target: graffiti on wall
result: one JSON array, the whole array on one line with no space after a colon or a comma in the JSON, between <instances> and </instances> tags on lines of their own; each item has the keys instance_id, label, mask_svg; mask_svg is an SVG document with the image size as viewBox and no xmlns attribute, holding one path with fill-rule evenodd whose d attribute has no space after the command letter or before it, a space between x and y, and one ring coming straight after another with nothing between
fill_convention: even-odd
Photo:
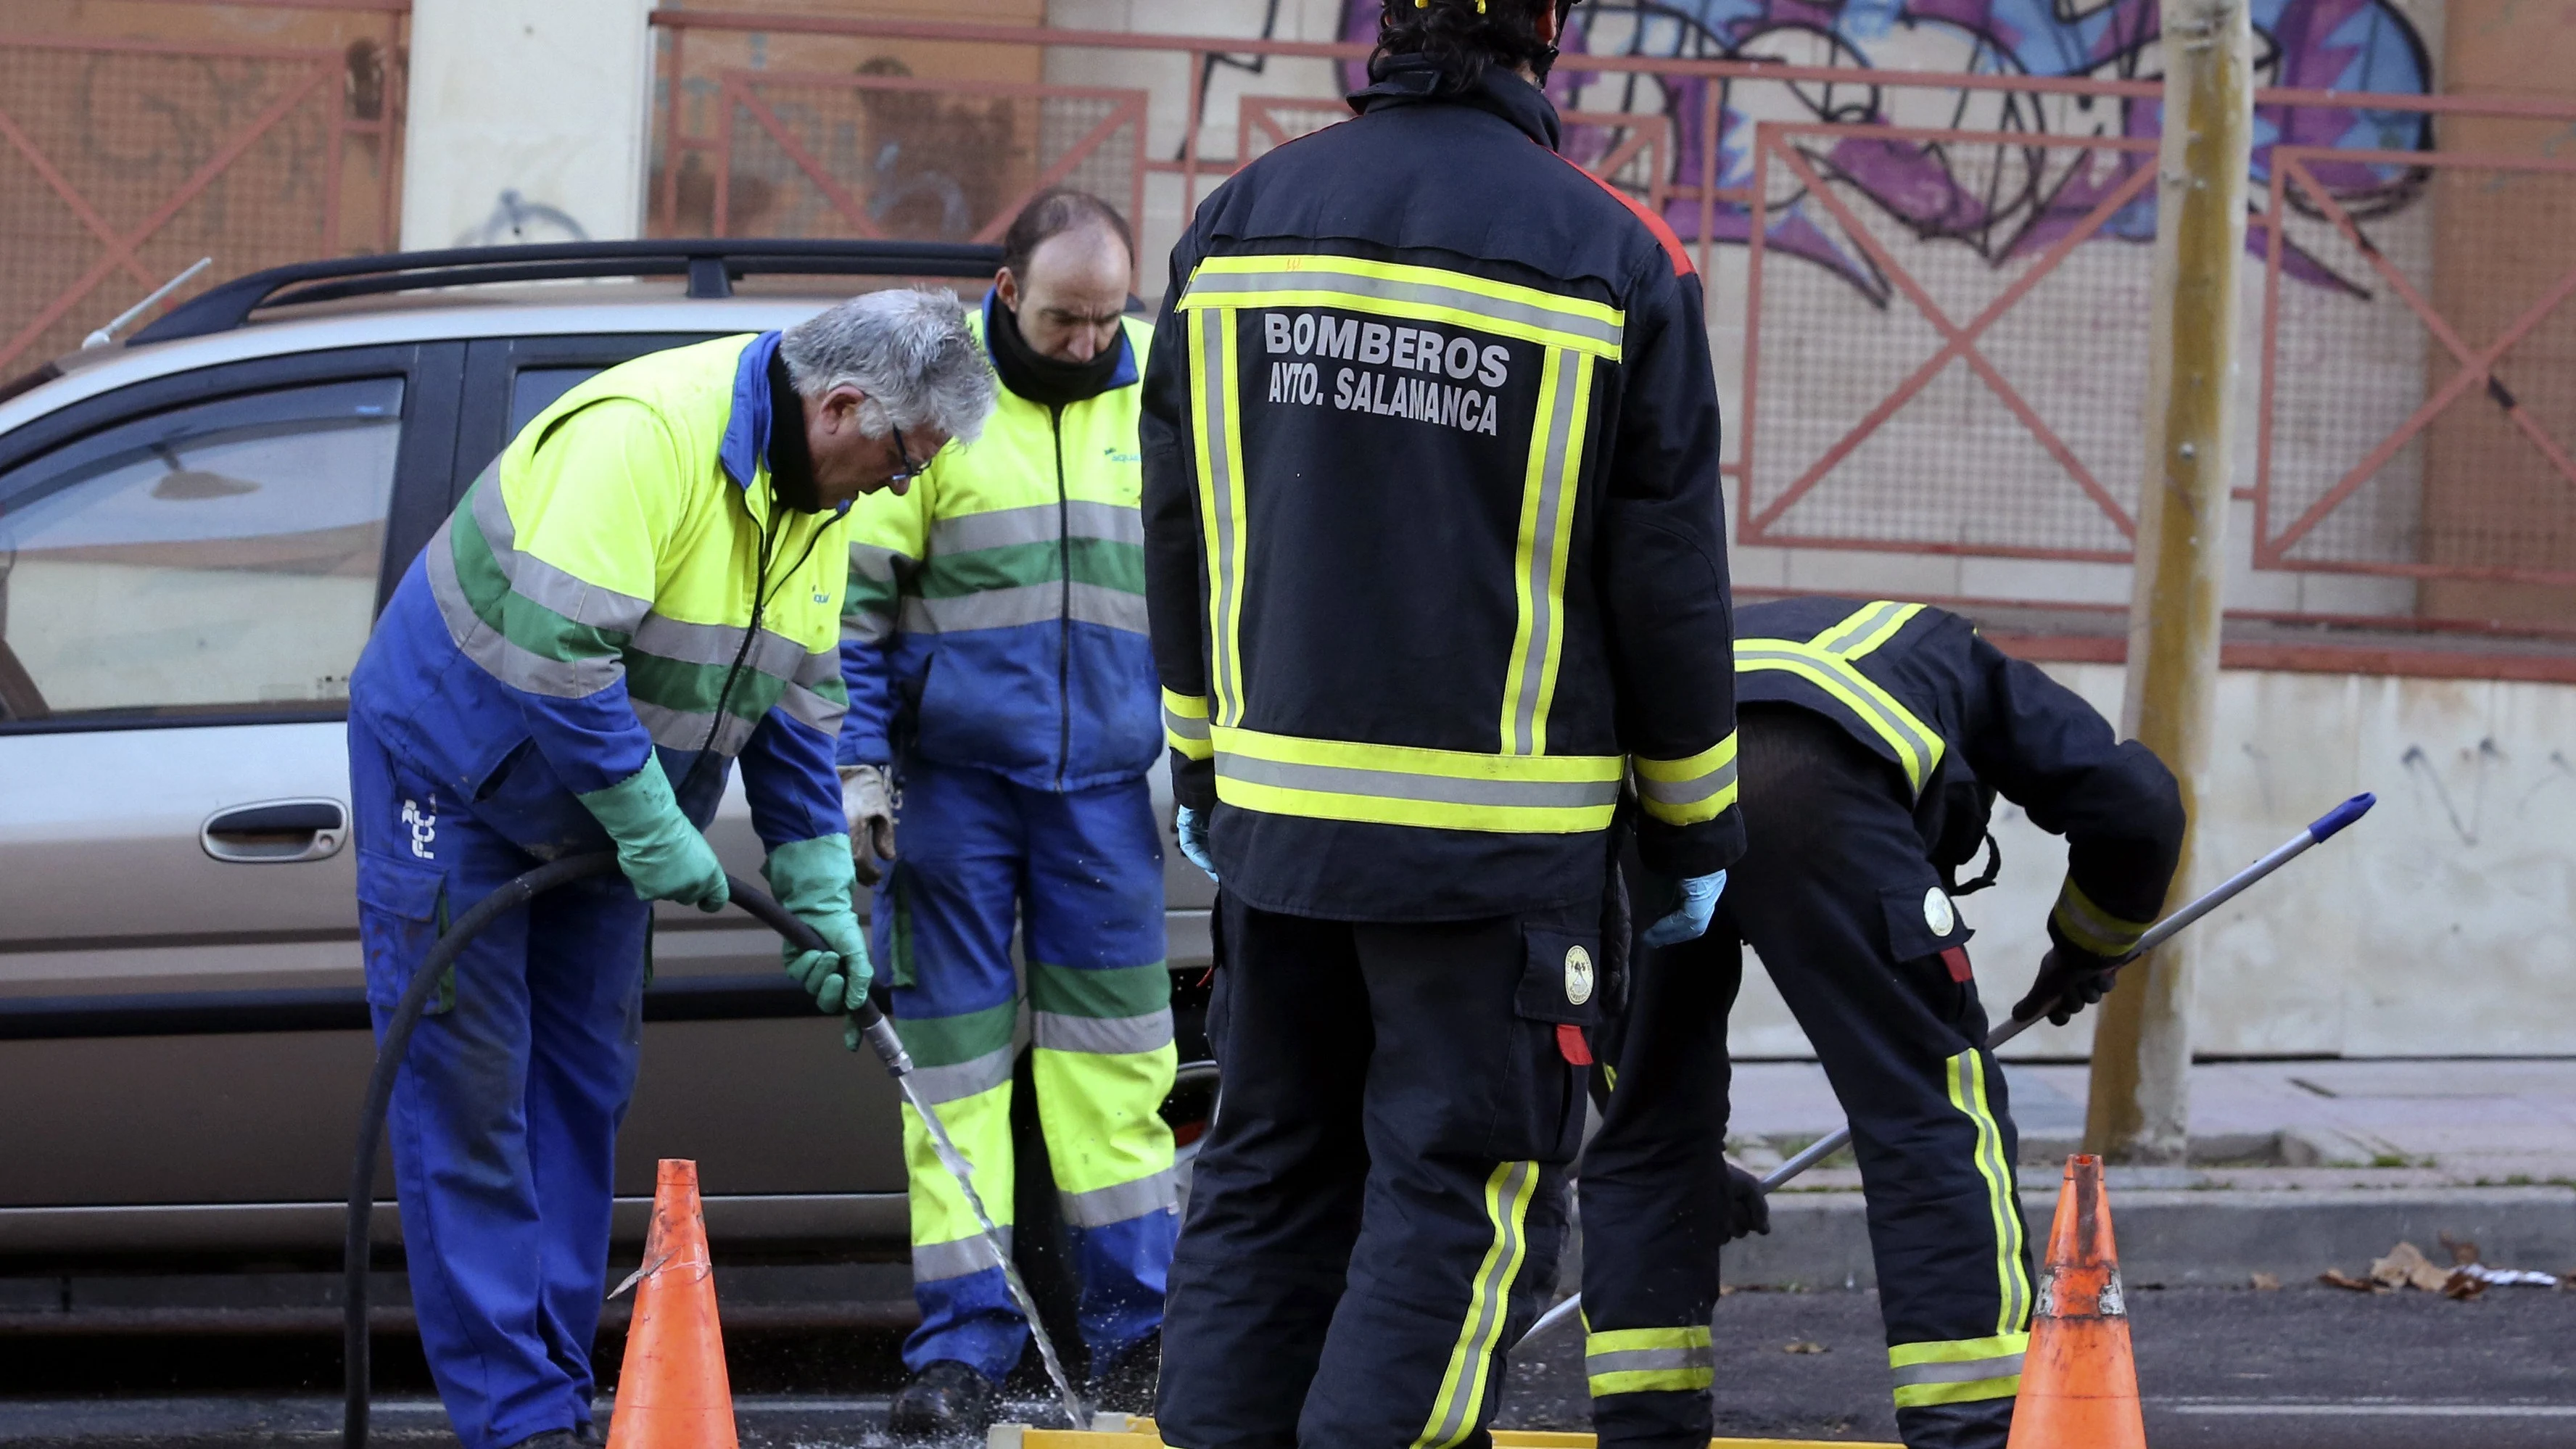
<instances>
[{"instance_id":1,"label":"graffiti on wall","mask_svg":"<svg viewBox=\"0 0 2576 1449\"><path fill-rule=\"evenodd\" d=\"M1754 126L1760 121L1902 126L2023 134L2060 141L2158 135L2161 105L2153 100L1997 91L1938 93L1854 83L1743 82L1582 69L1583 54L1690 60L1764 60L1816 67L2127 80L2159 77L2157 0L1598 0L1577 9L1550 90L1563 109L1669 115L1675 137L1669 180L1690 187L1703 172L1705 87L1720 87L1715 177L1720 188L1747 188L1755 181ZM1920 238L1968 246L1994 265L2047 250L2153 157L2063 144L1976 147L1842 134L1804 150L1823 175L1847 183ZM2421 35L2390 0L2254 0L2258 85L2420 95L2430 90L2431 64ZM2431 147L2429 121L2419 113L2350 106L2258 107L2252 169L2257 195L2267 188L2275 145L2411 152ZM1826 266L1881 303L1890 291L1883 275L1806 196L1775 186L1763 206L1764 243ZM2359 219L2409 205L2422 183L2415 168L2354 161L2308 166L2318 182ZM2151 188L2101 227L2100 236L2136 242L2153 240L2155 196ZM2363 295L2361 284L2293 247L2285 273L2313 284ZM1720 203L1710 216L1710 241L1739 244L1750 240L1753 208ZM1617 128L1582 125L1564 137L1568 155L1588 162L1617 144ZM1344 0L1343 37L1372 43L1382 0ZM1670 202L1668 218L1685 239L1699 240L1702 205L1687 196ZM1355 87L1366 80L1354 64L1345 78Z\"/></svg>"}]
</instances>

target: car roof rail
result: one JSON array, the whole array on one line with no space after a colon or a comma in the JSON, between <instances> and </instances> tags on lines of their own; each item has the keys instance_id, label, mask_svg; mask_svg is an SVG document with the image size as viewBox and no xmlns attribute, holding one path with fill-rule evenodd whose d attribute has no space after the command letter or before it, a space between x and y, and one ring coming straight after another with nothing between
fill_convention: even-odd
<instances>
[{"instance_id":1,"label":"car roof rail","mask_svg":"<svg viewBox=\"0 0 2576 1449\"><path fill-rule=\"evenodd\" d=\"M470 285L585 278L685 276L689 298L716 299L733 295L733 282L752 273L990 278L1001 264L1001 247L986 244L872 240L690 238L654 240L553 243L390 253L298 263L256 272L221 283L173 309L131 338L137 344L208 335L241 327L257 309L376 294Z\"/></svg>"}]
</instances>

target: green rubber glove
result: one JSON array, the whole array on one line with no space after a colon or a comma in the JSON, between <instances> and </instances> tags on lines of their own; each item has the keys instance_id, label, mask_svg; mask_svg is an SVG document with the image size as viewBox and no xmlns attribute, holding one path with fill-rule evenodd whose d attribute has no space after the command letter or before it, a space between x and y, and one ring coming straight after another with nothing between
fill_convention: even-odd
<instances>
[{"instance_id":1,"label":"green rubber glove","mask_svg":"<svg viewBox=\"0 0 2576 1449\"><path fill-rule=\"evenodd\" d=\"M658 758L648 757L643 768L620 784L576 797L602 824L616 844L620 867L641 899L688 903L705 912L719 911L730 898L723 867L700 831L682 813Z\"/></svg>"},{"instance_id":2,"label":"green rubber glove","mask_svg":"<svg viewBox=\"0 0 2576 1449\"><path fill-rule=\"evenodd\" d=\"M781 950L787 972L815 998L819 1011L841 1015L865 1001L873 974L865 939L852 907L854 867L850 837L843 833L783 845L771 853L762 871L780 903L818 932L831 949L811 952L786 943Z\"/></svg>"}]
</instances>

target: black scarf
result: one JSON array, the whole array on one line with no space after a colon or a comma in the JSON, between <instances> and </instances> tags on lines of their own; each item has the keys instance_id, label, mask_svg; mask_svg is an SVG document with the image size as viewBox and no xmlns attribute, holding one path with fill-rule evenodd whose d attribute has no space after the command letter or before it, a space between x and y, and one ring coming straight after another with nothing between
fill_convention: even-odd
<instances>
[{"instance_id":1,"label":"black scarf","mask_svg":"<svg viewBox=\"0 0 2576 1449\"><path fill-rule=\"evenodd\" d=\"M1088 362L1073 362L1045 356L1034 349L1020 330L1014 311L994 297L988 307L988 349L1000 381L1016 395L1043 406L1060 407L1084 401L1108 391L1125 358L1128 344L1122 331L1114 346L1097 352Z\"/></svg>"},{"instance_id":2,"label":"black scarf","mask_svg":"<svg viewBox=\"0 0 2576 1449\"><path fill-rule=\"evenodd\" d=\"M765 373L771 399L767 455L774 497L787 508L806 513L825 512L813 474L803 401L794 387L782 357L773 353Z\"/></svg>"}]
</instances>

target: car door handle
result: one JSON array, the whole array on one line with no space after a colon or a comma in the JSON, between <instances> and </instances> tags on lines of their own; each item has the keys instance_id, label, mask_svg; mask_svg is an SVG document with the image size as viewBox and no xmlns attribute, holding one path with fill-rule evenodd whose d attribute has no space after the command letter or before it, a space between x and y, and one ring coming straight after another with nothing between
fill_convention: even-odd
<instances>
[{"instance_id":1,"label":"car door handle","mask_svg":"<svg viewBox=\"0 0 2576 1449\"><path fill-rule=\"evenodd\" d=\"M265 802L219 812L203 824L200 843L208 857L229 863L290 863L326 859L341 851L350 833L346 806L334 799L318 798Z\"/></svg>"}]
</instances>

